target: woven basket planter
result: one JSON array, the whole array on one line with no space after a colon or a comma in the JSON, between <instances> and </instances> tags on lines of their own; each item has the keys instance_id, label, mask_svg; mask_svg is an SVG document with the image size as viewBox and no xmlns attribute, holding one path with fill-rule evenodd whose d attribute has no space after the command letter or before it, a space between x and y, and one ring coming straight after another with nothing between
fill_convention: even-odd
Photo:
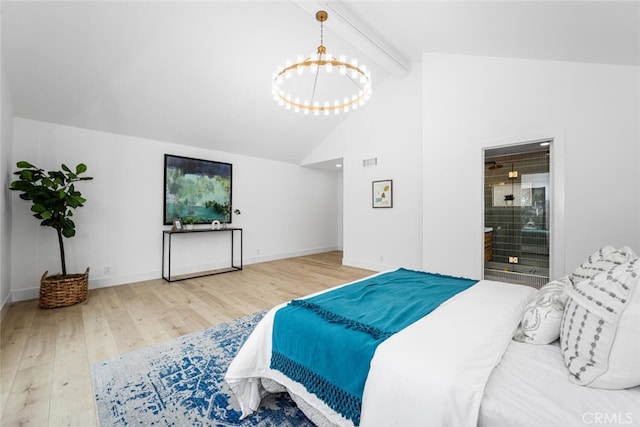
<instances>
[{"instance_id":1,"label":"woven basket planter","mask_svg":"<svg viewBox=\"0 0 640 427\"><path fill-rule=\"evenodd\" d=\"M86 300L88 296L88 285L89 267L84 274L78 274L56 275L47 277L47 272L44 273L41 279L39 299L39 308L54 308L70 306Z\"/></svg>"}]
</instances>

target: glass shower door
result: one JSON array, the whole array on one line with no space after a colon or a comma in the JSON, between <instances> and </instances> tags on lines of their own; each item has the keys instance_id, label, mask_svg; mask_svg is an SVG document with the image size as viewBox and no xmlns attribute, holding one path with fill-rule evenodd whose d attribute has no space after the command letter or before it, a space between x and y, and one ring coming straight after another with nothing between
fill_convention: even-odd
<instances>
[{"instance_id":1,"label":"glass shower door","mask_svg":"<svg viewBox=\"0 0 640 427\"><path fill-rule=\"evenodd\" d=\"M488 149L485 154L485 278L540 286L548 282L549 272L549 226L550 192L549 151L548 147L544 150L532 151L495 155ZM487 256L487 240L491 241L490 256Z\"/></svg>"}]
</instances>

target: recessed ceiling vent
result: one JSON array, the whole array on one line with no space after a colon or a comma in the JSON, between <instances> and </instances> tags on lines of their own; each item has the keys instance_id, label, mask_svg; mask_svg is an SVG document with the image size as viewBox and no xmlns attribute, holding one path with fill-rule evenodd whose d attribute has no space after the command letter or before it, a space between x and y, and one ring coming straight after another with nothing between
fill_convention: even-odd
<instances>
[{"instance_id":1,"label":"recessed ceiling vent","mask_svg":"<svg viewBox=\"0 0 640 427\"><path fill-rule=\"evenodd\" d=\"M377 166L377 158L371 158L367 159L364 159L362 163L362 166L365 167L370 167Z\"/></svg>"}]
</instances>

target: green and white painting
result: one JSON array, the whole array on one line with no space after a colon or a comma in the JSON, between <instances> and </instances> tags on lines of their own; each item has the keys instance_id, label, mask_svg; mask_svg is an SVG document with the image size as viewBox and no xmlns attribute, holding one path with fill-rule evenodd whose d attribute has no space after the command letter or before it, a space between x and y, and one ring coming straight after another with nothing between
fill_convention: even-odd
<instances>
[{"instance_id":1,"label":"green and white painting","mask_svg":"<svg viewBox=\"0 0 640 427\"><path fill-rule=\"evenodd\" d=\"M190 158L165 154L164 199L164 225L171 225L176 219L188 223L210 223L214 220L231 223L232 201L232 165L228 163Z\"/></svg>"}]
</instances>

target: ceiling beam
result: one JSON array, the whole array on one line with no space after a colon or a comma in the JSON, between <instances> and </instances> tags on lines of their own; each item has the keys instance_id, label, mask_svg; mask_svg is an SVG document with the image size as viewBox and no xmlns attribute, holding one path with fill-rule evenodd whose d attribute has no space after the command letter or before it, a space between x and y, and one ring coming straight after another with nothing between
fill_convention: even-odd
<instances>
[{"instance_id":1,"label":"ceiling beam","mask_svg":"<svg viewBox=\"0 0 640 427\"><path fill-rule=\"evenodd\" d=\"M315 17L317 10L328 10L330 19L324 25L340 36L362 52L393 76L399 79L407 76L411 69L411 64L387 42L378 36L353 13L347 7L344 2L333 1L290 0L295 4L310 15Z\"/></svg>"}]
</instances>

